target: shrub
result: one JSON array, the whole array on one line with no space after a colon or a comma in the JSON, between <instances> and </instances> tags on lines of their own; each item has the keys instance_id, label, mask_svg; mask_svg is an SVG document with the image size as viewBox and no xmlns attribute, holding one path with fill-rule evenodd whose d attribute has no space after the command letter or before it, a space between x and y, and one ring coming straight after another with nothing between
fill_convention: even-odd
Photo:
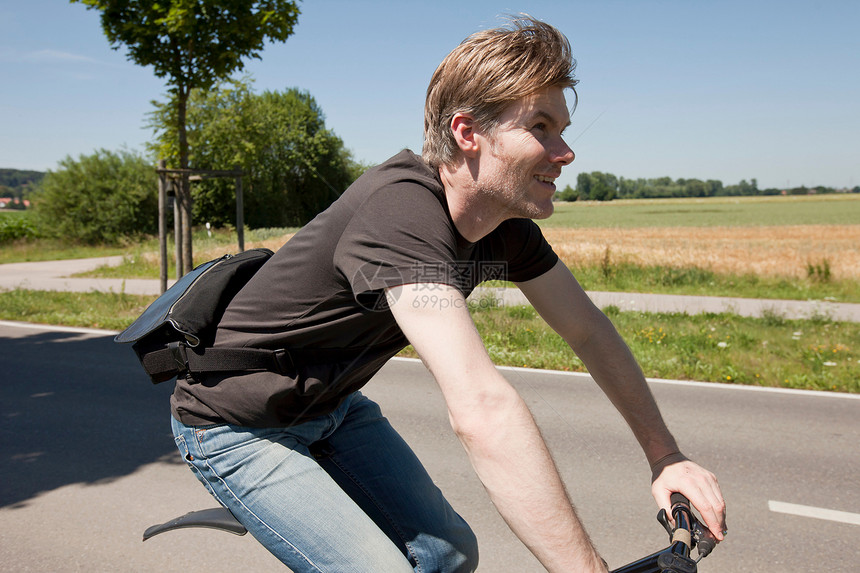
<instances>
[{"instance_id":1,"label":"shrub","mask_svg":"<svg viewBox=\"0 0 860 573\"><path fill-rule=\"evenodd\" d=\"M40 231L46 235L87 244L116 243L123 239L157 231L157 178L154 167L139 155L128 151L115 152L100 150L88 156L82 155L76 160L68 157L60 162L60 170L48 172L35 198L34 207Z\"/></svg>"},{"instance_id":2,"label":"shrub","mask_svg":"<svg viewBox=\"0 0 860 573\"><path fill-rule=\"evenodd\" d=\"M37 229L31 217L24 214L11 214L0 216L0 244L14 241L24 239L38 238L39 234Z\"/></svg>"},{"instance_id":3,"label":"shrub","mask_svg":"<svg viewBox=\"0 0 860 573\"><path fill-rule=\"evenodd\" d=\"M823 283L831 282L831 270L829 260L825 257L820 264L807 263L807 277L814 282Z\"/></svg>"}]
</instances>

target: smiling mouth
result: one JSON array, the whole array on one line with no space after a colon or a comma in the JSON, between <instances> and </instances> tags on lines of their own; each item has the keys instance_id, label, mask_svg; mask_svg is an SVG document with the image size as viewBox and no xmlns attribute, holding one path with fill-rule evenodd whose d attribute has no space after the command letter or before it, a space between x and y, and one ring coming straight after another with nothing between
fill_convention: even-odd
<instances>
[{"instance_id":1,"label":"smiling mouth","mask_svg":"<svg viewBox=\"0 0 860 573\"><path fill-rule=\"evenodd\" d=\"M555 177L544 176L540 175L535 175L535 179L542 183L548 184L554 186Z\"/></svg>"}]
</instances>

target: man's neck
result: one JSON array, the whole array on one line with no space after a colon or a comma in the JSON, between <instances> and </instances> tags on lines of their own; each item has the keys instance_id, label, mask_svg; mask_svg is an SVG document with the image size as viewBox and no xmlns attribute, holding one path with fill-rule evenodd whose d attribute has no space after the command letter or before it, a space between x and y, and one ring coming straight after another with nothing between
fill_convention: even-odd
<instances>
[{"instance_id":1,"label":"man's neck","mask_svg":"<svg viewBox=\"0 0 860 573\"><path fill-rule=\"evenodd\" d=\"M475 181L465 164L454 168L446 166L439 167L440 176L444 189L449 211L457 231L469 242L476 242L491 232L508 217L499 211L498 206L480 196L476 189Z\"/></svg>"}]
</instances>

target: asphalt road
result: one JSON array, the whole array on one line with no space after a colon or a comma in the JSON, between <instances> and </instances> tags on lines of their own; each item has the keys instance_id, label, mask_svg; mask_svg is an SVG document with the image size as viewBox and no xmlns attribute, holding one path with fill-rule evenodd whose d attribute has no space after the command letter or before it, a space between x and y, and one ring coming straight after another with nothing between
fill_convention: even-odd
<instances>
[{"instance_id":1,"label":"asphalt road","mask_svg":"<svg viewBox=\"0 0 860 573\"><path fill-rule=\"evenodd\" d=\"M129 349L115 346L110 334L0 323L0 571L100 572L149 571L284 571L252 538L205 530L175 532L141 543L141 533L147 526L191 510L215 505L176 455L168 425L169 385L151 386ZM755 390L721 385L696 385L654 381L651 386L683 450L719 475L729 506L729 539L699 566L702 572L858 571L860 500L860 406L857 396ZM649 494L647 466L630 432L588 377L536 371L504 370L531 406L588 530L612 567L665 546L666 536L653 518L657 510ZM454 505L472 525L481 541L483 572L529 572L542 570L495 513L448 426L444 407L436 386L419 362L396 360L369 384L365 393L379 401L393 423L409 441ZM815 517L795 515L796 506L810 506Z\"/></svg>"}]
</instances>

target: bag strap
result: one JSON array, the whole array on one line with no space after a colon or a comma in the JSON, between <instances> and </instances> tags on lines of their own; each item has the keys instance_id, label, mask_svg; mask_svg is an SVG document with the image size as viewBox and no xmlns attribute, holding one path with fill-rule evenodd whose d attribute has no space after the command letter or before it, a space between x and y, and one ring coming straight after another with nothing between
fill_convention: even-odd
<instances>
[{"instance_id":1,"label":"bag strap","mask_svg":"<svg viewBox=\"0 0 860 573\"><path fill-rule=\"evenodd\" d=\"M288 372L293 366L292 359L286 350L276 350L245 348L191 347L182 342L170 342L167 346L160 349L140 354L141 363L153 380L167 380L176 375L177 371L182 372L272 371L283 374Z\"/></svg>"},{"instance_id":2,"label":"bag strap","mask_svg":"<svg viewBox=\"0 0 860 573\"><path fill-rule=\"evenodd\" d=\"M336 348L298 348L292 353L285 349L274 350L243 347L243 348L191 346L181 341L174 341L153 349L134 347L144 368L154 383L164 382L176 376L178 372L218 372L269 371L288 376L295 367L293 354L297 353L299 360L317 363L331 360L356 359L368 351L366 347Z\"/></svg>"}]
</instances>

